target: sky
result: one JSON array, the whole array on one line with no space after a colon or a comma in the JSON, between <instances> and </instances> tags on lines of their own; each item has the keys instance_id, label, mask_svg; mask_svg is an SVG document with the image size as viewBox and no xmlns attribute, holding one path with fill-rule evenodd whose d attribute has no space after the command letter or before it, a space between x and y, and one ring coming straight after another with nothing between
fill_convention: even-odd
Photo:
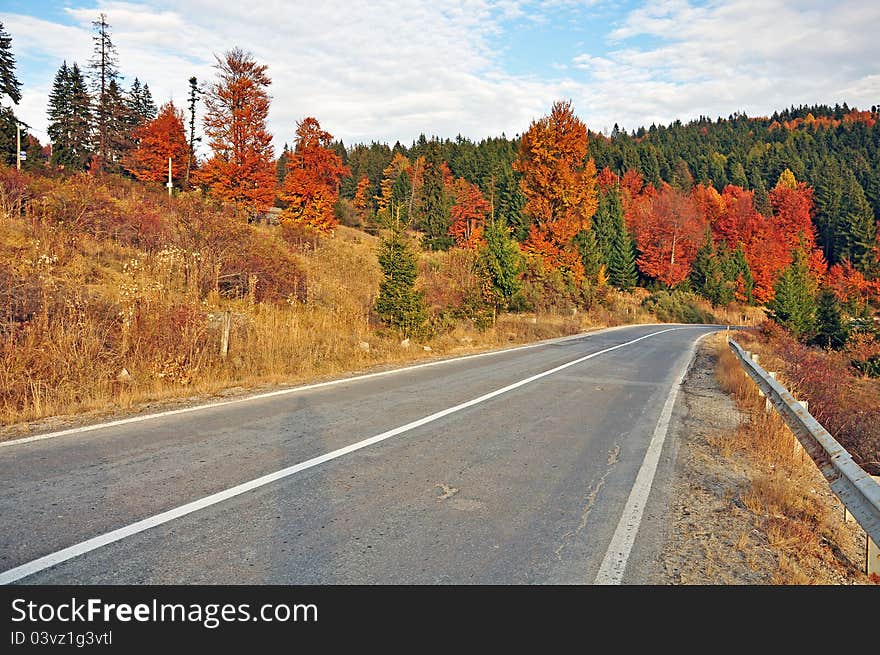
<instances>
[{"instance_id":1,"label":"sky","mask_svg":"<svg viewBox=\"0 0 880 655\"><path fill-rule=\"evenodd\" d=\"M137 77L148 84L158 105L170 100L185 108L189 76L208 84L214 77L215 56L236 46L251 52L272 77L269 125L277 150L292 139L297 120L314 115L328 131L348 144L373 141L409 143L420 135L481 137L522 134L533 120L547 113L555 100L568 99L591 130L608 132L616 122L622 129L739 112L761 117L792 105L843 102L862 108L880 104L880 4L877 0L729 0L725 2L609 0L372 0L364 3L345 0L154 0L147 2L0 0L0 19L10 35L24 94L17 113L45 143L47 100L53 77L63 60L86 66L91 53L91 22L102 11L110 24L125 88Z\"/></svg>"}]
</instances>

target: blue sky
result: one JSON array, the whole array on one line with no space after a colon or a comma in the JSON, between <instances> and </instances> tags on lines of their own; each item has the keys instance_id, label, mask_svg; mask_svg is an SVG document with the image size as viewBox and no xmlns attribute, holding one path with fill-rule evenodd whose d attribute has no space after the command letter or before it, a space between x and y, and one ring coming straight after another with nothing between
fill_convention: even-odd
<instances>
[{"instance_id":1,"label":"blue sky","mask_svg":"<svg viewBox=\"0 0 880 655\"><path fill-rule=\"evenodd\" d=\"M475 137L522 132L556 100L568 97L591 129L608 130L615 123L628 128L702 115L725 116L737 110L760 116L792 104L845 102L862 107L880 103L880 4L872 0L848 0L832 3L809 0L730 0L722 2L611 0L445 0L373 0L368 3L327 0L319 2L213 0L95 1L3 0L2 21L11 34L25 96L17 112L44 139L46 98L55 71L63 59L86 64L90 49L90 21L102 10L108 15L126 85L136 76L149 84L157 101L183 104L189 75L210 82L214 54L238 45L269 66L273 104L269 122L278 146L290 139L297 119L313 114L334 134L349 142L373 139L408 142L420 133Z\"/></svg>"}]
</instances>

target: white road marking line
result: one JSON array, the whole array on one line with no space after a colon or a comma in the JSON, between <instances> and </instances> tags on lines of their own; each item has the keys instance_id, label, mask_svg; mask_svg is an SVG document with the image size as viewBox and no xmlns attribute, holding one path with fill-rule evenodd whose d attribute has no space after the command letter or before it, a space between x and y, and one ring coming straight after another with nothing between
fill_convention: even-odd
<instances>
[{"instance_id":1,"label":"white road marking line","mask_svg":"<svg viewBox=\"0 0 880 655\"><path fill-rule=\"evenodd\" d=\"M87 432L160 418L279 396L404 372L460 361L530 349L589 337L607 332L620 330L635 325L623 325L564 337L551 339L520 346L433 361L404 367L300 386L252 395L244 397L136 416L62 430L23 438L0 441L0 448L21 445L32 442Z\"/></svg>"},{"instance_id":2,"label":"white road marking line","mask_svg":"<svg viewBox=\"0 0 880 655\"><path fill-rule=\"evenodd\" d=\"M692 345L685 363L675 381L663 407L658 422L620 519L599 569L595 582L598 585L618 585L622 582L628 560L636 538L650 493L680 387L695 357L697 344L711 332L697 338Z\"/></svg>"},{"instance_id":3,"label":"white road marking line","mask_svg":"<svg viewBox=\"0 0 880 655\"><path fill-rule=\"evenodd\" d=\"M662 330L589 354L480 396L380 434L222 491L95 537L13 568L0 574L0 584L9 584L33 574L107 545L240 495L271 483L422 426L454 413L481 403L595 357L630 345L651 337L673 331L687 328L677 327Z\"/></svg>"}]
</instances>

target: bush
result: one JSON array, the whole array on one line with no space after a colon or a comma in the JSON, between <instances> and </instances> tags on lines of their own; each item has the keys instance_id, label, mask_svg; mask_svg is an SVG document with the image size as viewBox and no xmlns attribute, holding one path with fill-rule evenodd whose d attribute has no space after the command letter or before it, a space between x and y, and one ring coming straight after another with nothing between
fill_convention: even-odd
<instances>
[{"instance_id":1,"label":"bush","mask_svg":"<svg viewBox=\"0 0 880 655\"><path fill-rule=\"evenodd\" d=\"M642 302L642 307L656 316L660 322L700 324L716 322L716 317L710 312L699 305L706 303L695 294L679 290L671 291L657 291Z\"/></svg>"}]
</instances>

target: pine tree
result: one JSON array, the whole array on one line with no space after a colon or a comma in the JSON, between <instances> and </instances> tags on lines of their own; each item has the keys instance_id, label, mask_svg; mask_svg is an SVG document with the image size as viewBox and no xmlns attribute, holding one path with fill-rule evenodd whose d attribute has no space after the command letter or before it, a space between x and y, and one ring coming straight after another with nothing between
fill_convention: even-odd
<instances>
[{"instance_id":1,"label":"pine tree","mask_svg":"<svg viewBox=\"0 0 880 655\"><path fill-rule=\"evenodd\" d=\"M5 95L9 96L13 103L17 105L21 100L21 84L15 74L16 62L11 48L12 40L11 35L4 30L2 22L0 22L0 96Z\"/></svg>"},{"instance_id":2,"label":"pine tree","mask_svg":"<svg viewBox=\"0 0 880 655\"><path fill-rule=\"evenodd\" d=\"M807 256L802 248L798 248L794 254L792 263L785 269L774 287L775 296L768 304L771 318L791 331L796 338L801 339L811 336L815 327L816 317L816 283L810 270Z\"/></svg>"},{"instance_id":3,"label":"pine tree","mask_svg":"<svg viewBox=\"0 0 880 655\"><path fill-rule=\"evenodd\" d=\"M49 97L48 115L49 119L48 134L52 144L52 164L76 171L85 169L91 154L91 123L90 100L85 80L76 62L70 67L64 62L55 77Z\"/></svg>"},{"instance_id":4,"label":"pine tree","mask_svg":"<svg viewBox=\"0 0 880 655\"><path fill-rule=\"evenodd\" d=\"M426 146L425 165L422 184L418 192L414 223L424 233L423 246L433 250L447 250L454 242L449 234L451 198L447 191L444 176L447 170L444 165L439 143L431 140Z\"/></svg>"},{"instance_id":5,"label":"pine tree","mask_svg":"<svg viewBox=\"0 0 880 655\"><path fill-rule=\"evenodd\" d=\"M734 251L730 252L724 242L719 248L719 255L726 288L725 298L749 304L754 302L753 290L755 282L741 242Z\"/></svg>"},{"instance_id":6,"label":"pine tree","mask_svg":"<svg viewBox=\"0 0 880 655\"><path fill-rule=\"evenodd\" d=\"M495 220L488 223L485 229L484 236L486 244L481 252L481 260L488 276L496 308L506 308L521 288L519 277L524 268L524 262L519 248L515 240L511 237L510 230L501 220Z\"/></svg>"},{"instance_id":7,"label":"pine tree","mask_svg":"<svg viewBox=\"0 0 880 655\"><path fill-rule=\"evenodd\" d=\"M281 154L276 163L276 179L277 177L279 187L282 185L289 171L290 152L288 144L285 143Z\"/></svg>"},{"instance_id":8,"label":"pine tree","mask_svg":"<svg viewBox=\"0 0 880 655\"><path fill-rule=\"evenodd\" d=\"M733 299L732 289L726 283L725 276L710 231L707 230L706 242L698 251L689 276L689 280L695 291L701 294L716 306L727 304Z\"/></svg>"},{"instance_id":9,"label":"pine tree","mask_svg":"<svg viewBox=\"0 0 880 655\"><path fill-rule=\"evenodd\" d=\"M618 230L618 222L622 215L622 207L619 194L616 190L609 189L608 191L600 192L598 200L597 210L593 217L591 229L594 233L594 237L599 255L600 265L609 265L614 243Z\"/></svg>"},{"instance_id":10,"label":"pine tree","mask_svg":"<svg viewBox=\"0 0 880 655\"><path fill-rule=\"evenodd\" d=\"M400 331L405 338L419 334L428 318L423 293L415 290L415 283L417 275L417 257L405 240L401 230L394 229L381 241L378 258L383 274L375 307L378 316L388 325Z\"/></svg>"},{"instance_id":11,"label":"pine tree","mask_svg":"<svg viewBox=\"0 0 880 655\"><path fill-rule=\"evenodd\" d=\"M613 244L608 265L609 282L619 290L630 291L634 288L638 280L637 270L636 270L634 246L631 236L621 221L621 229L619 229Z\"/></svg>"},{"instance_id":12,"label":"pine tree","mask_svg":"<svg viewBox=\"0 0 880 655\"><path fill-rule=\"evenodd\" d=\"M835 249L839 261L848 259L861 273L871 274L876 263L873 256L873 249L876 243L876 224L872 208L868 202L863 189L851 171L847 171L844 181L839 219L835 232Z\"/></svg>"},{"instance_id":13,"label":"pine tree","mask_svg":"<svg viewBox=\"0 0 880 655\"><path fill-rule=\"evenodd\" d=\"M583 230L576 235L574 240L581 258L584 268L584 273L588 279L595 281L602 267L607 265L597 243L595 228L595 223L589 230Z\"/></svg>"},{"instance_id":14,"label":"pine tree","mask_svg":"<svg viewBox=\"0 0 880 655\"><path fill-rule=\"evenodd\" d=\"M92 22L94 30L93 39L93 56L89 63L92 71L92 81L95 107L93 116L95 123L95 149L97 156L95 167L98 172L103 172L111 156L111 141L115 141L118 136L111 134L112 127L111 123L115 123L114 114L118 116L121 97L117 82L119 75L116 49L110 37L109 25L106 21L106 15L101 13L98 20Z\"/></svg>"},{"instance_id":15,"label":"pine tree","mask_svg":"<svg viewBox=\"0 0 880 655\"><path fill-rule=\"evenodd\" d=\"M126 99L134 129L156 118L158 110L152 98L151 93L147 84L142 85L137 77L136 77L128 94Z\"/></svg>"},{"instance_id":16,"label":"pine tree","mask_svg":"<svg viewBox=\"0 0 880 655\"><path fill-rule=\"evenodd\" d=\"M827 287L822 287L816 302L816 331L810 343L829 349L839 350L845 346L849 336L848 329L843 320L839 302L834 292Z\"/></svg>"},{"instance_id":17,"label":"pine tree","mask_svg":"<svg viewBox=\"0 0 880 655\"><path fill-rule=\"evenodd\" d=\"M108 172L119 173L122 169L122 161L126 155L135 146L135 141L133 133L136 122L133 116L125 94L116 80L111 80L107 87L103 101L105 133L104 142L104 155L100 159L100 169Z\"/></svg>"},{"instance_id":18,"label":"pine tree","mask_svg":"<svg viewBox=\"0 0 880 655\"><path fill-rule=\"evenodd\" d=\"M843 195L843 181L838 163L832 157L825 157L821 161L814 175L814 188L815 222L817 229L819 243L829 264L839 263L835 242L835 236L838 225L841 203Z\"/></svg>"}]
</instances>

